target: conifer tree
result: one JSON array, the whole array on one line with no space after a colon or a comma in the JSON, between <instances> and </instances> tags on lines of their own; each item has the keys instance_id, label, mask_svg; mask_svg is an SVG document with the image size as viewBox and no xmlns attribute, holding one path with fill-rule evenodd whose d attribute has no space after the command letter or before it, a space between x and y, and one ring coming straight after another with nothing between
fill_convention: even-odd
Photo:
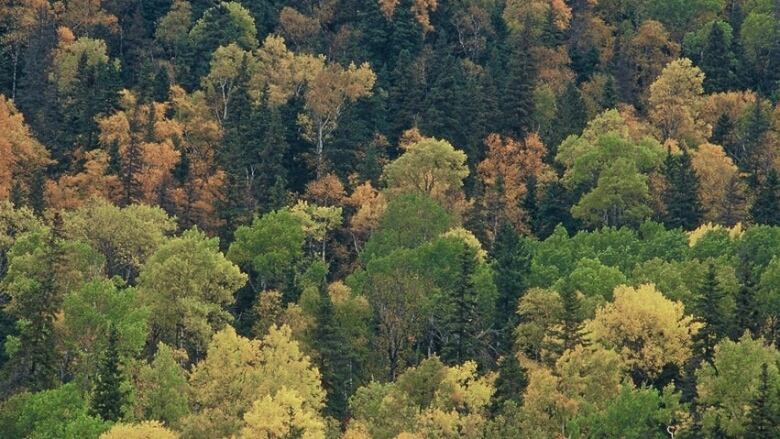
<instances>
[{"instance_id":1,"label":"conifer tree","mask_svg":"<svg viewBox=\"0 0 780 439\"><path fill-rule=\"evenodd\" d=\"M756 285L753 276L752 269L747 260L743 258L738 268L737 272L740 283L739 289L735 298L736 306L734 317L732 339L737 340L742 336L745 331L749 331L754 337L757 336L761 324L760 319L760 312L758 302L756 296Z\"/></svg>"},{"instance_id":2,"label":"conifer tree","mask_svg":"<svg viewBox=\"0 0 780 439\"><path fill-rule=\"evenodd\" d=\"M535 236L538 231L538 222L539 218L538 211L537 178L533 175L528 177L526 184L526 193L522 201L522 207L525 212L527 220L526 222L531 234Z\"/></svg>"},{"instance_id":3,"label":"conifer tree","mask_svg":"<svg viewBox=\"0 0 780 439\"><path fill-rule=\"evenodd\" d=\"M122 416L122 407L125 402L126 392L122 388L123 377L120 368L121 367L118 349L118 336L116 328L112 326L109 329L109 335L106 349L97 373L95 386L93 392L91 404L91 412L95 415L107 421L118 421Z\"/></svg>"},{"instance_id":4,"label":"conifer tree","mask_svg":"<svg viewBox=\"0 0 780 439\"><path fill-rule=\"evenodd\" d=\"M761 99L757 98L755 102L750 108L739 130L739 142L735 160L737 164L743 171L751 173L753 183L757 182L759 171L765 164L762 161L761 149L764 145L764 138L770 127L770 119L762 107Z\"/></svg>"},{"instance_id":5,"label":"conifer tree","mask_svg":"<svg viewBox=\"0 0 780 439\"><path fill-rule=\"evenodd\" d=\"M749 414L749 418L745 434L745 439L772 439L778 437L779 432L778 427L780 424L777 411L775 390L769 380L768 368L766 363L762 363L758 392L755 398L752 402Z\"/></svg>"},{"instance_id":6,"label":"conifer tree","mask_svg":"<svg viewBox=\"0 0 780 439\"><path fill-rule=\"evenodd\" d=\"M664 200L666 208L664 223L671 228L676 228L680 227L686 230L695 229L699 224L704 211L699 196L699 180L692 165L691 157L685 149L680 156L675 156L668 152L663 171L667 181L667 187L664 193Z\"/></svg>"},{"instance_id":7,"label":"conifer tree","mask_svg":"<svg viewBox=\"0 0 780 439\"><path fill-rule=\"evenodd\" d=\"M709 36L702 53L701 63L700 67L705 72L704 88L707 93L723 92L733 89L735 85L735 76L732 70L732 64L733 56L730 51L726 41L724 32L722 28L718 23L713 23Z\"/></svg>"},{"instance_id":8,"label":"conifer tree","mask_svg":"<svg viewBox=\"0 0 780 439\"><path fill-rule=\"evenodd\" d=\"M551 134L547 143L549 146L548 157L551 159L555 157L559 144L570 135L579 135L587 122L586 108L580 92L575 82L571 81L556 101L556 116Z\"/></svg>"},{"instance_id":9,"label":"conifer tree","mask_svg":"<svg viewBox=\"0 0 780 439\"><path fill-rule=\"evenodd\" d=\"M768 173L762 184L758 187L758 191L755 199L750 211L751 217L756 224L769 225L775 226L780 224L780 180L776 171L772 168Z\"/></svg>"},{"instance_id":10,"label":"conifer tree","mask_svg":"<svg viewBox=\"0 0 780 439\"><path fill-rule=\"evenodd\" d=\"M722 302L725 295L721 290L716 277L716 270L714 264L710 263L705 278L696 301L696 309L697 319L702 325L698 332L693 337L694 346L698 355L701 355L701 359L708 362L712 361L715 347L721 338L727 333L728 325L727 315L722 308Z\"/></svg>"},{"instance_id":11,"label":"conifer tree","mask_svg":"<svg viewBox=\"0 0 780 439\"><path fill-rule=\"evenodd\" d=\"M560 354L579 345L586 345L588 344L584 337L584 324L581 309L581 304L576 291L570 288L565 288L560 293L563 312L561 318L561 326L557 334L561 342L558 348Z\"/></svg>"},{"instance_id":12,"label":"conifer tree","mask_svg":"<svg viewBox=\"0 0 780 439\"><path fill-rule=\"evenodd\" d=\"M447 292L446 309L443 321L446 333L442 349L442 358L452 364L460 364L469 359L473 358L476 351L476 341L478 319L477 302L477 296L474 283L472 278L476 268L476 259L474 250L465 243L458 257L458 271L453 282L453 287Z\"/></svg>"},{"instance_id":13,"label":"conifer tree","mask_svg":"<svg viewBox=\"0 0 780 439\"><path fill-rule=\"evenodd\" d=\"M568 192L561 182L557 181L547 184L547 188L539 203L537 220L536 233L537 238L544 239L550 235L558 224L562 224L567 230L571 231L575 229L575 221L572 216L570 210L573 203L572 194Z\"/></svg>"},{"instance_id":14,"label":"conifer tree","mask_svg":"<svg viewBox=\"0 0 780 439\"><path fill-rule=\"evenodd\" d=\"M734 122L728 114L724 112L717 120L712 132L710 139L711 143L713 143L722 146L729 155L733 157L735 156L735 150L736 146L734 137L735 133L735 126Z\"/></svg>"},{"instance_id":15,"label":"conifer tree","mask_svg":"<svg viewBox=\"0 0 780 439\"><path fill-rule=\"evenodd\" d=\"M346 419L348 404L348 399L351 393L349 387L352 364L348 341L342 337L335 319L333 303L325 285L320 288L320 298L316 318L316 326L314 332L314 343L319 353L319 368L322 378L323 387L327 395L326 413L341 421Z\"/></svg>"},{"instance_id":16,"label":"conifer tree","mask_svg":"<svg viewBox=\"0 0 780 439\"><path fill-rule=\"evenodd\" d=\"M503 95L501 100L504 123L504 134L517 139L524 139L530 130L534 107L533 92L533 80L535 73L527 43L519 40L515 44L506 66Z\"/></svg>"},{"instance_id":17,"label":"conifer tree","mask_svg":"<svg viewBox=\"0 0 780 439\"><path fill-rule=\"evenodd\" d=\"M28 196L28 203L35 213L42 216L46 207L45 202L45 175L43 170L38 170L33 175Z\"/></svg>"},{"instance_id":18,"label":"conifer tree","mask_svg":"<svg viewBox=\"0 0 780 439\"><path fill-rule=\"evenodd\" d=\"M498 329L502 332L503 336L500 342L503 351L507 351L511 346L511 340L513 331L517 323L517 316L516 311L519 299L527 287L530 272L531 256L524 240L509 223L504 222L499 229L493 248L494 270L494 279L498 292L496 324Z\"/></svg>"},{"instance_id":19,"label":"conifer tree","mask_svg":"<svg viewBox=\"0 0 780 439\"><path fill-rule=\"evenodd\" d=\"M523 393L528 383L527 375L525 370L518 361L515 351L511 351L502 357L498 365L498 375L495 382L495 392L493 395L493 412L499 412L505 403L510 401L515 402L517 406L521 406L523 402Z\"/></svg>"}]
</instances>

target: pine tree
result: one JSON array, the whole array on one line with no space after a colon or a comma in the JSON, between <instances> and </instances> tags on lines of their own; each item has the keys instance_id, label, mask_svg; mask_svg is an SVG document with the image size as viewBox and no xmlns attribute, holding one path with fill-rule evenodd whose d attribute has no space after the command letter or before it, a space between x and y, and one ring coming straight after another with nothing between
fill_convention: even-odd
<instances>
[{"instance_id":1,"label":"pine tree","mask_svg":"<svg viewBox=\"0 0 780 439\"><path fill-rule=\"evenodd\" d=\"M764 166L762 150L765 136L770 127L770 121L769 117L762 107L761 99L757 98L755 102L750 108L739 130L739 136L738 149L736 155L736 163L743 171L751 173L755 183L760 170Z\"/></svg>"},{"instance_id":2,"label":"pine tree","mask_svg":"<svg viewBox=\"0 0 780 439\"><path fill-rule=\"evenodd\" d=\"M126 393L122 388L123 379L118 349L118 334L116 328L112 326L109 329L107 347L97 373L95 386L93 390L91 405L91 412L95 415L107 421L118 421L122 416L122 407L125 403Z\"/></svg>"},{"instance_id":3,"label":"pine tree","mask_svg":"<svg viewBox=\"0 0 780 439\"><path fill-rule=\"evenodd\" d=\"M152 96L155 101L160 102L166 102L169 100L170 88L171 85L169 76L168 71L165 67L161 67L155 76Z\"/></svg>"},{"instance_id":4,"label":"pine tree","mask_svg":"<svg viewBox=\"0 0 780 439\"><path fill-rule=\"evenodd\" d=\"M693 338L694 346L698 355L701 355L701 360L712 362L715 346L728 331L728 318L722 307L722 302L725 296L717 282L715 265L710 263L705 278L696 301L696 319L702 326Z\"/></svg>"},{"instance_id":5,"label":"pine tree","mask_svg":"<svg viewBox=\"0 0 780 439\"><path fill-rule=\"evenodd\" d=\"M45 201L45 174L43 170L39 170L34 173L30 186L28 197L28 204L37 215L41 216L46 208Z\"/></svg>"},{"instance_id":6,"label":"pine tree","mask_svg":"<svg viewBox=\"0 0 780 439\"><path fill-rule=\"evenodd\" d=\"M728 114L724 112L718 119L713 129L710 141L715 144L723 147L725 152L726 152L733 158L736 154L735 127L734 122Z\"/></svg>"},{"instance_id":7,"label":"pine tree","mask_svg":"<svg viewBox=\"0 0 780 439\"><path fill-rule=\"evenodd\" d=\"M758 392L755 398L752 402L747 426L745 434L745 439L772 439L777 438L780 433L778 429L779 422L777 413L775 392L770 383L767 364L763 363L761 369Z\"/></svg>"},{"instance_id":8,"label":"pine tree","mask_svg":"<svg viewBox=\"0 0 780 439\"><path fill-rule=\"evenodd\" d=\"M522 208L526 215L527 220L526 222L532 235L536 235L538 231L539 209L537 195L537 178L532 174L526 181L526 193L522 201Z\"/></svg>"},{"instance_id":9,"label":"pine tree","mask_svg":"<svg viewBox=\"0 0 780 439\"><path fill-rule=\"evenodd\" d=\"M537 220L536 233L537 238L544 239L550 235L558 224L561 224L570 232L576 229L576 224L570 213L571 206L573 205L573 197L571 193L567 191L561 182L556 181L547 185L547 189L539 204Z\"/></svg>"},{"instance_id":10,"label":"pine tree","mask_svg":"<svg viewBox=\"0 0 780 439\"><path fill-rule=\"evenodd\" d=\"M756 286L753 277L752 269L747 260L743 258L738 268L737 272L740 283L739 289L735 298L736 306L734 317L732 339L737 340L743 335L745 331L749 331L754 337L757 336L761 325L759 305L756 296Z\"/></svg>"},{"instance_id":11,"label":"pine tree","mask_svg":"<svg viewBox=\"0 0 780 439\"><path fill-rule=\"evenodd\" d=\"M495 392L493 395L493 403L492 408L494 413L500 411L506 403L510 401L515 402L517 406L521 406L523 402L523 394L528 383L526 371L519 362L514 352L509 352L499 361L498 368L498 375L495 382Z\"/></svg>"},{"instance_id":12,"label":"pine tree","mask_svg":"<svg viewBox=\"0 0 780 439\"><path fill-rule=\"evenodd\" d=\"M346 418L348 405L348 399L351 394L350 388L352 371L354 364L347 340L342 336L335 318L333 303L325 285L320 288L320 298L316 318L313 341L319 352L319 369L322 375L323 386L327 395L326 413L343 422Z\"/></svg>"},{"instance_id":13,"label":"pine tree","mask_svg":"<svg viewBox=\"0 0 780 439\"><path fill-rule=\"evenodd\" d=\"M758 187L758 191L755 199L750 211L751 217L756 224L769 225L775 226L780 224L780 183L777 172L772 168L768 173L762 184Z\"/></svg>"},{"instance_id":14,"label":"pine tree","mask_svg":"<svg viewBox=\"0 0 780 439\"><path fill-rule=\"evenodd\" d=\"M256 160L254 193L256 193L260 209L264 212L278 208L286 204L286 194L288 186L288 169L285 165L285 159L289 146L286 139L285 125L280 112L274 108L269 108L261 145Z\"/></svg>"},{"instance_id":15,"label":"pine tree","mask_svg":"<svg viewBox=\"0 0 780 439\"><path fill-rule=\"evenodd\" d=\"M496 309L496 325L502 335L499 341L500 349L505 352L511 348L513 331L517 323L517 316L516 311L519 299L527 288L531 262L531 256L525 242L511 225L505 222L499 229L494 245L492 254L494 262L494 278L498 293Z\"/></svg>"},{"instance_id":16,"label":"pine tree","mask_svg":"<svg viewBox=\"0 0 780 439\"><path fill-rule=\"evenodd\" d=\"M534 107L533 92L533 80L535 73L527 43L519 40L515 45L506 66L503 95L501 102L504 122L504 134L517 139L524 139L530 130Z\"/></svg>"},{"instance_id":17,"label":"pine tree","mask_svg":"<svg viewBox=\"0 0 780 439\"><path fill-rule=\"evenodd\" d=\"M579 345L586 345L588 344L584 337L584 324L581 309L581 304L576 291L569 288L564 288L560 295L563 309L563 313L561 317L561 326L557 335L561 342L558 348L560 354Z\"/></svg>"},{"instance_id":18,"label":"pine tree","mask_svg":"<svg viewBox=\"0 0 780 439\"><path fill-rule=\"evenodd\" d=\"M676 228L680 227L686 230L691 230L697 228L703 215L703 208L699 196L699 180L692 165L692 159L685 149L680 156L673 156L669 150L665 163L664 172L667 182L667 187L663 195L666 208L664 223L671 228Z\"/></svg>"},{"instance_id":19,"label":"pine tree","mask_svg":"<svg viewBox=\"0 0 780 439\"><path fill-rule=\"evenodd\" d=\"M442 348L442 358L451 364L460 364L469 359L473 358L477 348L477 342L476 338L478 321L477 296L473 279L476 268L475 253L472 248L465 244L458 256L458 271L451 287L447 293L445 314L443 320L446 335Z\"/></svg>"},{"instance_id":20,"label":"pine tree","mask_svg":"<svg viewBox=\"0 0 780 439\"><path fill-rule=\"evenodd\" d=\"M726 187L726 191L722 206L723 207L718 219L719 223L729 227L732 227L744 219L746 206L746 200L742 183L738 175L734 175L730 179Z\"/></svg>"},{"instance_id":21,"label":"pine tree","mask_svg":"<svg viewBox=\"0 0 780 439\"><path fill-rule=\"evenodd\" d=\"M703 49L700 67L705 72L704 88L707 93L724 92L735 88L735 76L732 69L733 58L726 41L724 32L721 26L716 22L712 26L707 42Z\"/></svg>"},{"instance_id":22,"label":"pine tree","mask_svg":"<svg viewBox=\"0 0 780 439\"><path fill-rule=\"evenodd\" d=\"M581 133L587 122L586 108L580 92L575 82L571 81L563 92L556 101L556 117L550 138L547 143L549 147L548 155L548 159L551 163L557 153L558 145L571 134L578 135Z\"/></svg>"}]
</instances>

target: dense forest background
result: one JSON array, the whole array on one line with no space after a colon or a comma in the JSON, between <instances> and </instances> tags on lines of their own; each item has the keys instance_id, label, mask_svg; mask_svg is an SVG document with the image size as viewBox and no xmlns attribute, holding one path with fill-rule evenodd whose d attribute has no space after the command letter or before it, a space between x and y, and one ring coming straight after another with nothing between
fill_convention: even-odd
<instances>
[{"instance_id":1,"label":"dense forest background","mask_svg":"<svg viewBox=\"0 0 780 439\"><path fill-rule=\"evenodd\" d=\"M777 438L780 430L780 0L137 0L0 0L0 394L0 436L7 438L611 438Z\"/></svg>"}]
</instances>

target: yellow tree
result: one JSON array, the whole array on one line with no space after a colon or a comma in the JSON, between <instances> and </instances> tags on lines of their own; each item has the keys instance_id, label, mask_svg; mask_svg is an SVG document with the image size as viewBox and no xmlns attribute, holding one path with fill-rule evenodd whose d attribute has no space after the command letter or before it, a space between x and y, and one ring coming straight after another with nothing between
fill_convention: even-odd
<instances>
[{"instance_id":1,"label":"yellow tree","mask_svg":"<svg viewBox=\"0 0 780 439\"><path fill-rule=\"evenodd\" d=\"M33 175L51 162L48 151L32 135L29 128L25 123L22 113L17 110L12 102L0 94L0 147L0 200L5 200L9 198L13 186L17 184L24 190L29 191Z\"/></svg>"},{"instance_id":2,"label":"yellow tree","mask_svg":"<svg viewBox=\"0 0 780 439\"><path fill-rule=\"evenodd\" d=\"M117 176L109 173L109 164L110 158L107 152L101 149L96 149L83 154L83 167L81 172L71 175L63 175L59 180L47 182L46 189L47 206L54 209L73 209L78 208L94 198L109 200L119 199L121 190L120 182Z\"/></svg>"},{"instance_id":3,"label":"yellow tree","mask_svg":"<svg viewBox=\"0 0 780 439\"><path fill-rule=\"evenodd\" d=\"M280 439L291 437L297 437L303 439L325 439L326 424L317 411L311 407L306 405L304 399L295 392L286 388L282 388L275 395L268 395L254 402L251 409L244 416L244 425L236 439L253 439L257 438Z\"/></svg>"},{"instance_id":4,"label":"yellow tree","mask_svg":"<svg viewBox=\"0 0 780 439\"><path fill-rule=\"evenodd\" d=\"M465 153L455 149L448 141L431 138L421 138L420 140L402 147L405 149L404 153L397 159L385 166L382 177L386 183L390 194L405 193L416 193L425 195L435 200L452 212L459 213L465 209L466 203L462 189L463 181L469 174Z\"/></svg>"},{"instance_id":5,"label":"yellow tree","mask_svg":"<svg viewBox=\"0 0 780 439\"><path fill-rule=\"evenodd\" d=\"M119 111L98 120L100 131L100 142L109 153L116 154L120 164L120 179L122 190L120 201L124 204L141 201L154 205L167 195L167 187L171 180L170 173L181 157L174 145L175 139L181 138L181 126L166 117L168 106L160 103L140 104L130 90L124 90L121 95Z\"/></svg>"},{"instance_id":6,"label":"yellow tree","mask_svg":"<svg viewBox=\"0 0 780 439\"><path fill-rule=\"evenodd\" d=\"M551 18L554 28L560 31L567 29L572 17L572 13L571 9L564 0L507 0L503 13L503 18L509 28L513 31L519 34L526 33L534 37L539 37L544 31L545 27Z\"/></svg>"},{"instance_id":7,"label":"yellow tree","mask_svg":"<svg viewBox=\"0 0 780 439\"><path fill-rule=\"evenodd\" d=\"M487 156L478 166L478 175L485 188L486 194L483 200L484 208L490 212L490 225L492 236L496 234L501 222L507 220L519 231L526 231L525 214L521 208L522 201L527 192L526 185L530 178L538 179L548 172L549 168L543 161L547 151L536 133L529 135L524 141L519 142L509 137L503 138L497 134L490 134L484 142L488 149Z\"/></svg>"},{"instance_id":8,"label":"yellow tree","mask_svg":"<svg viewBox=\"0 0 780 439\"><path fill-rule=\"evenodd\" d=\"M422 27L425 32L433 31L434 29L430 22L430 13L436 10L438 6L438 0L413 0L411 3L411 9L415 16L418 22ZM390 18L394 15L396 7L399 5L399 0L377 0L386 17Z\"/></svg>"},{"instance_id":9,"label":"yellow tree","mask_svg":"<svg viewBox=\"0 0 780 439\"><path fill-rule=\"evenodd\" d=\"M120 423L113 426L106 432L100 435L100 439L179 439L179 434L163 426L163 424L157 421L146 421L136 424L130 424Z\"/></svg>"},{"instance_id":10,"label":"yellow tree","mask_svg":"<svg viewBox=\"0 0 780 439\"><path fill-rule=\"evenodd\" d=\"M740 188L733 185L738 176L738 168L728 156L721 146L706 143L699 146L692 155L692 163L700 183L699 195L705 210L704 219L708 221L718 222L726 216L730 215L728 202L729 191Z\"/></svg>"},{"instance_id":11,"label":"yellow tree","mask_svg":"<svg viewBox=\"0 0 780 439\"><path fill-rule=\"evenodd\" d=\"M337 128L339 119L346 104L363 97L369 96L377 77L366 62L358 67L354 63L345 68L335 63L321 66L321 67L308 81L304 95L305 105L305 111L299 115L298 122L303 129L305 137L311 142L315 144L316 166L316 175L318 179L324 173L324 142L333 132Z\"/></svg>"},{"instance_id":12,"label":"yellow tree","mask_svg":"<svg viewBox=\"0 0 780 439\"><path fill-rule=\"evenodd\" d=\"M673 139L691 146L697 145L705 141L709 136L711 128L705 124L701 118L701 109L704 103L703 90L704 73L687 58L683 58L671 62L663 70L660 75L650 87L649 92L649 119L660 131L663 139Z\"/></svg>"},{"instance_id":13,"label":"yellow tree","mask_svg":"<svg viewBox=\"0 0 780 439\"><path fill-rule=\"evenodd\" d=\"M662 68L672 60L676 58L680 51L679 45L672 41L669 34L661 23L653 20L646 20L639 28L634 35L627 43L625 49L625 54L632 70L632 77L637 93L643 94L660 73Z\"/></svg>"},{"instance_id":14,"label":"yellow tree","mask_svg":"<svg viewBox=\"0 0 780 439\"><path fill-rule=\"evenodd\" d=\"M586 330L593 341L618 352L626 366L640 382L657 377L666 365L682 367L691 355L691 338L699 326L693 321L693 317L685 315L683 303L669 300L650 283L635 288L627 286L618 286L614 292L614 301L598 309L594 318L586 324Z\"/></svg>"},{"instance_id":15,"label":"yellow tree","mask_svg":"<svg viewBox=\"0 0 780 439\"><path fill-rule=\"evenodd\" d=\"M244 425L244 415L250 411L254 402L280 393L284 388L286 392L294 392L301 401L302 410L317 412L323 407L324 393L320 384L320 375L307 356L302 353L297 343L291 339L291 330L286 325L280 328L273 326L262 341L247 339L238 335L232 327L228 326L214 336L209 344L206 358L194 366L189 381L193 413L182 420L182 428L186 437L197 438L228 437L239 432ZM248 421L251 428L254 419L251 415Z\"/></svg>"}]
</instances>

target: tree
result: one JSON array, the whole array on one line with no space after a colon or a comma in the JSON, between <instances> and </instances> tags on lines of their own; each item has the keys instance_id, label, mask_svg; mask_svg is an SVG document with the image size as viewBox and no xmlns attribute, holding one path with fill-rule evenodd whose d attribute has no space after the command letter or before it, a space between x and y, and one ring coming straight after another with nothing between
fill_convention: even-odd
<instances>
[{"instance_id":1,"label":"tree","mask_svg":"<svg viewBox=\"0 0 780 439\"><path fill-rule=\"evenodd\" d=\"M577 292L569 288L564 288L560 294L562 306L562 310L558 337L561 342L559 349L561 353L573 349L579 345L588 346L585 332L580 300Z\"/></svg>"},{"instance_id":2,"label":"tree","mask_svg":"<svg viewBox=\"0 0 780 439\"><path fill-rule=\"evenodd\" d=\"M334 315L334 305L327 289L320 287L319 302L316 315L316 325L313 336L313 342L319 351L318 364L322 376L323 388L327 395L326 413L341 421L347 417L348 399L350 395L349 380L350 356L354 354L349 351L350 346L347 340L343 338Z\"/></svg>"},{"instance_id":3,"label":"tree","mask_svg":"<svg viewBox=\"0 0 780 439\"><path fill-rule=\"evenodd\" d=\"M118 335L116 327L110 326L107 346L95 380L95 387L92 394L91 407L92 413L106 421L118 421L122 416L122 409L126 399L126 391L122 388L123 380L118 349Z\"/></svg>"},{"instance_id":4,"label":"tree","mask_svg":"<svg viewBox=\"0 0 780 439\"><path fill-rule=\"evenodd\" d=\"M145 264L139 276L138 287L141 299L150 309L150 322L153 328L153 343L161 341L181 349L186 347L192 354L191 359L197 359L213 335L231 321L231 316L224 307L234 302L234 292L246 283L246 275L220 253L217 238L207 238L204 233L196 229L187 231L179 237L171 239L158 248Z\"/></svg>"},{"instance_id":5,"label":"tree","mask_svg":"<svg viewBox=\"0 0 780 439\"><path fill-rule=\"evenodd\" d=\"M691 335L695 333L697 326L691 317L684 314L683 304L666 299L651 283L635 288L621 285L614 290L614 301L596 310L595 318L586 324L586 329L591 335L591 340L606 347L618 350L625 364L638 383L646 382L659 376L665 366L670 365L682 367L691 355Z\"/></svg>"},{"instance_id":6,"label":"tree","mask_svg":"<svg viewBox=\"0 0 780 439\"><path fill-rule=\"evenodd\" d=\"M265 397L254 402L251 409L244 416L245 425L236 437L240 439L249 439L261 437L275 438L294 437L300 437L310 439L325 439L325 423L316 411L305 405L305 401L294 391L283 388L274 395Z\"/></svg>"},{"instance_id":7,"label":"tree","mask_svg":"<svg viewBox=\"0 0 780 439\"><path fill-rule=\"evenodd\" d=\"M366 62L359 67L354 64L344 68L337 64L324 65L324 62L308 82L304 96L305 103L304 107L305 112L299 115L298 122L303 129L306 137L309 141L315 144L316 166L316 177L320 178L324 173L325 168L324 145L325 139L331 135L338 125L338 121L344 108L345 103L355 101L360 98L369 96L377 77Z\"/></svg>"},{"instance_id":8,"label":"tree","mask_svg":"<svg viewBox=\"0 0 780 439\"><path fill-rule=\"evenodd\" d=\"M506 403L513 402L519 406L523 404L523 393L528 383L527 371L522 366L518 360L515 353L510 352L499 360L498 367L498 373L495 383L496 390L493 396L493 408L494 412L499 411L504 408Z\"/></svg>"},{"instance_id":9,"label":"tree","mask_svg":"<svg viewBox=\"0 0 780 439\"><path fill-rule=\"evenodd\" d=\"M749 421L745 433L745 437L753 439L777 437L778 431L778 427L779 423L775 397L769 378L767 364L763 363L761 367L761 371L758 390L756 397L752 401L749 413Z\"/></svg>"},{"instance_id":10,"label":"tree","mask_svg":"<svg viewBox=\"0 0 780 439\"><path fill-rule=\"evenodd\" d=\"M509 224L504 224L499 230L492 253L493 259L494 280L498 291L498 295L496 323L498 328L504 335L501 348L506 353L511 345L511 334L518 322L516 313L518 302L529 284L530 271L532 258L528 248L528 244Z\"/></svg>"},{"instance_id":11,"label":"tree","mask_svg":"<svg viewBox=\"0 0 780 439\"><path fill-rule=\"evenodd\" d=\"M443 320L445 331L442 349L442 355L445 360L455 364L459 364L474 358L478 341L478 322L479 318L477 309L478 303L473 279L476 263L474 250L467 245L463 245L463 249L458 256L458 264L454 286L452 290L446 292L447 296L446 311Z\"/></svg>"},{"instance_id":12,"label":"tree","mask_svg":"<svg viewBox=\"0 0 780 439\"><path fill-rule=\"evenodd\" d=\"M506 116L503 131L505 135L518 139L522 139L530 132L534 106L533 93L533 79L535 71L535 67L532 63L527 41L519 41L513 45L506 66L507 75L503 80L501 107L502 113Z\"/></svg>"},{"instance_id":13,"label":"tree","mask_svg":"<svg viewBox=\"0 0 780 439\"><path fill-rule=\"evenodd\" d=\"M550 156L554 158L559 144L570 135L580 135L587 122L586 106L583 100L582 95L575 82L571 81L567 85L563 92L556 100L556 118L554 122L554 127L549 139L550 151Z\"/></svg>"},{"instance_id":14,"label":"tree","mask_svg":"<svg viewBox=\"0 0 780 439\"><path fill-rule=\"evenodd\" d=\"M676 156L669 151L664 165L664 173L667 183L663 196L666 208L665 215L665 224L671 228L681 227L685 230L695 229L699 225L703 212L702 204L699 198L699 192L700 188L699 179L693 167L691 157L687 150L683 150L682 155Z\"/></svg>"},{"instance_id":15,"label":"tree","mask_svg":"<svg viewBox=\"0 0 780 439\"><path fill-rule=\"evenodd\" d=\"M739 288L735 299L734 324L734 331L732 335L732 339L739 339L747 330L754 336L758 336L758 332L761 324L761 314L760 305L756 295L756 287L753 276L752 268L747 262L743 260L738 268Z\"/></svg>"},{"instance_id":16,"label":"tree","mask_svg":"<svg viewBox=\"0 0 780 439\"><path fill-rule=\"evenodd\" d=\"M424 138L407 146L403 154L397 159L385 166L382 177L391 193L413 193L429 197L438 202L450 211L457 213L463 211L464 197L462 190L463 180L469 175L469 170L466 164L466 154L456 149L447 141L429 138Z\"/></svg>"},{"instance_id":17,"label":"tree","mask_svg":"<svg viewBox=\"0 0 780 439\"><path fill-rule=\"evenodd\" d=\"M164 439L178 439L179 435L175 432L163 426L160 422L154 421L144 421L137 424L129 424L119 423L114 425L106 432L100 435L100 439L145 439L149 438Z\"/></svg>"},{"instance_id":18,"label":"tree","mask_svg":"<svg viewBox=\"0 0 780 439\"><path fill-rule=\"evenodd\" d=\"M697 145L702 143L710 136L707 127L703 125L700 115L702 103L704 75L700 69L694 66L688 58L673 61L666 66L656 81L650 86L649 103L649 119L660 130L663 139L674 139L689 145Z\"/></svg>"},{"instance_id":19,"label":"tree","mask_svg":"<svg viewBox=\"0 0 780 439\"><path fill-rule=\"evenodd\" d=\"M730 226L737 222L733 220L739 209L739 205L733 197L740 195L732 192L740 188L733 185L738 177L738 169L726 154L723 148L714 144L706 143L699 146L692 154L692 165L699 182L699 197L703 211L703 219L709 221L724 222Z\"/></svg>"},{"instance_id":20,"label":"tree","mask_svg":"<svg viewBox=\"0 0 780 439\"><path fill-rule=\"evenodd\" d=\"M272 327L269 333L261 340L250 340L237 335L234 329L229 326L214 335L210 342L206 358L195 365L189 376L189 382L193 412L181 420L182 430L187 437L200 438L224 437L239 433L244 423L241 418L252 408L252 403L268 396L278 395L283 389L293 392L303 400L302 405L306 410L318 411L322 408L325 396L320 384L320 375L307 356L302 353L297 343L291 339L290 327Z\"/></svg>"},{"instance_id":21,"label":"tree","mask_svg":"<svg viewBox=\"0 0 780 439\"><path fill-rule=\"evenodd\" d=\"M725 295L721 290L716 277L715 265L710 263L698 296L695 309L697 320L701 325L698 331L693 337L694 348L704 361L711 362L714 354L715 347L719 340L726 335L729 328L728 316L723 308L723 302Z\"/></svg>"},{"instance_id":22,"label":"tree","mask_svg":"<svg viewBox=\"0 0 780 439\"><path fill-rule=\"evenodd\" d=\"M730 49L731 38L727 39L723 27L716 22L711 27L706 44L703 49L700 65L705 75L704 84L704 88L708 93L723 92L733 89L736 84L736 76L733 71L734 59L734 55Z\"/></svg>"},{"instance_id":23,"label":"tree","mask_svg":"<svg viewBox=\"0 0 780 439\"><path fill-rule=\"evenodd\" d=\"M780 178L775 170L771 169L767 174L761 185L759 186L757 195L750 210L750 214L754 222L758 224L773 225L780 225Z\"/></svg>"},{"instance_id":24,"label":"tree","mask_svg":"<svg viewBox=\"0 0 780 439\"><path fill-rule=\"evenodd\" d=\"M754 339L746 333L737 341L723 339L716 348L712 364L704 363L696 373L698 384L699 403L703 409L702 423L706 434L714 429L716 419L720 419L721 428L730 437L744 437L751 419L750 411L753 402L759 394L763 365L766 365L769 380L774 394L778 376L777 361L779 357L777 351L772 346L766 346L761 339Z\"/></svg>"},{"instance_id":25,"label":"tree","mask_svg":"<svg viewBox=\"0 0 780 439\"><path fill-rule=\"evenodd\" d=\"M189 400L186 373L179 363L187 360L184 351L177 351L167 345L160 343L152 361L142 365L134 381L133 412L137 419L157 420L167 425L176 425L181 418L189 413Z\"/></svg>"},{"instance_id":26,"label":"tree","mask_svg":"<svg viewBox=\"0 0 780 439\"><path fill-rule=\"evenodd\" d=\"M0 141L0 199L5 200L9 198L13 184L19 182L26 193L30 191L33 178L37 170L43 168L50 163L48 151L32 135L29 127L25 124L23 114L18 111L12 102L0 94L0 127L6 134Z\"/></svg>"}]
</instances>

